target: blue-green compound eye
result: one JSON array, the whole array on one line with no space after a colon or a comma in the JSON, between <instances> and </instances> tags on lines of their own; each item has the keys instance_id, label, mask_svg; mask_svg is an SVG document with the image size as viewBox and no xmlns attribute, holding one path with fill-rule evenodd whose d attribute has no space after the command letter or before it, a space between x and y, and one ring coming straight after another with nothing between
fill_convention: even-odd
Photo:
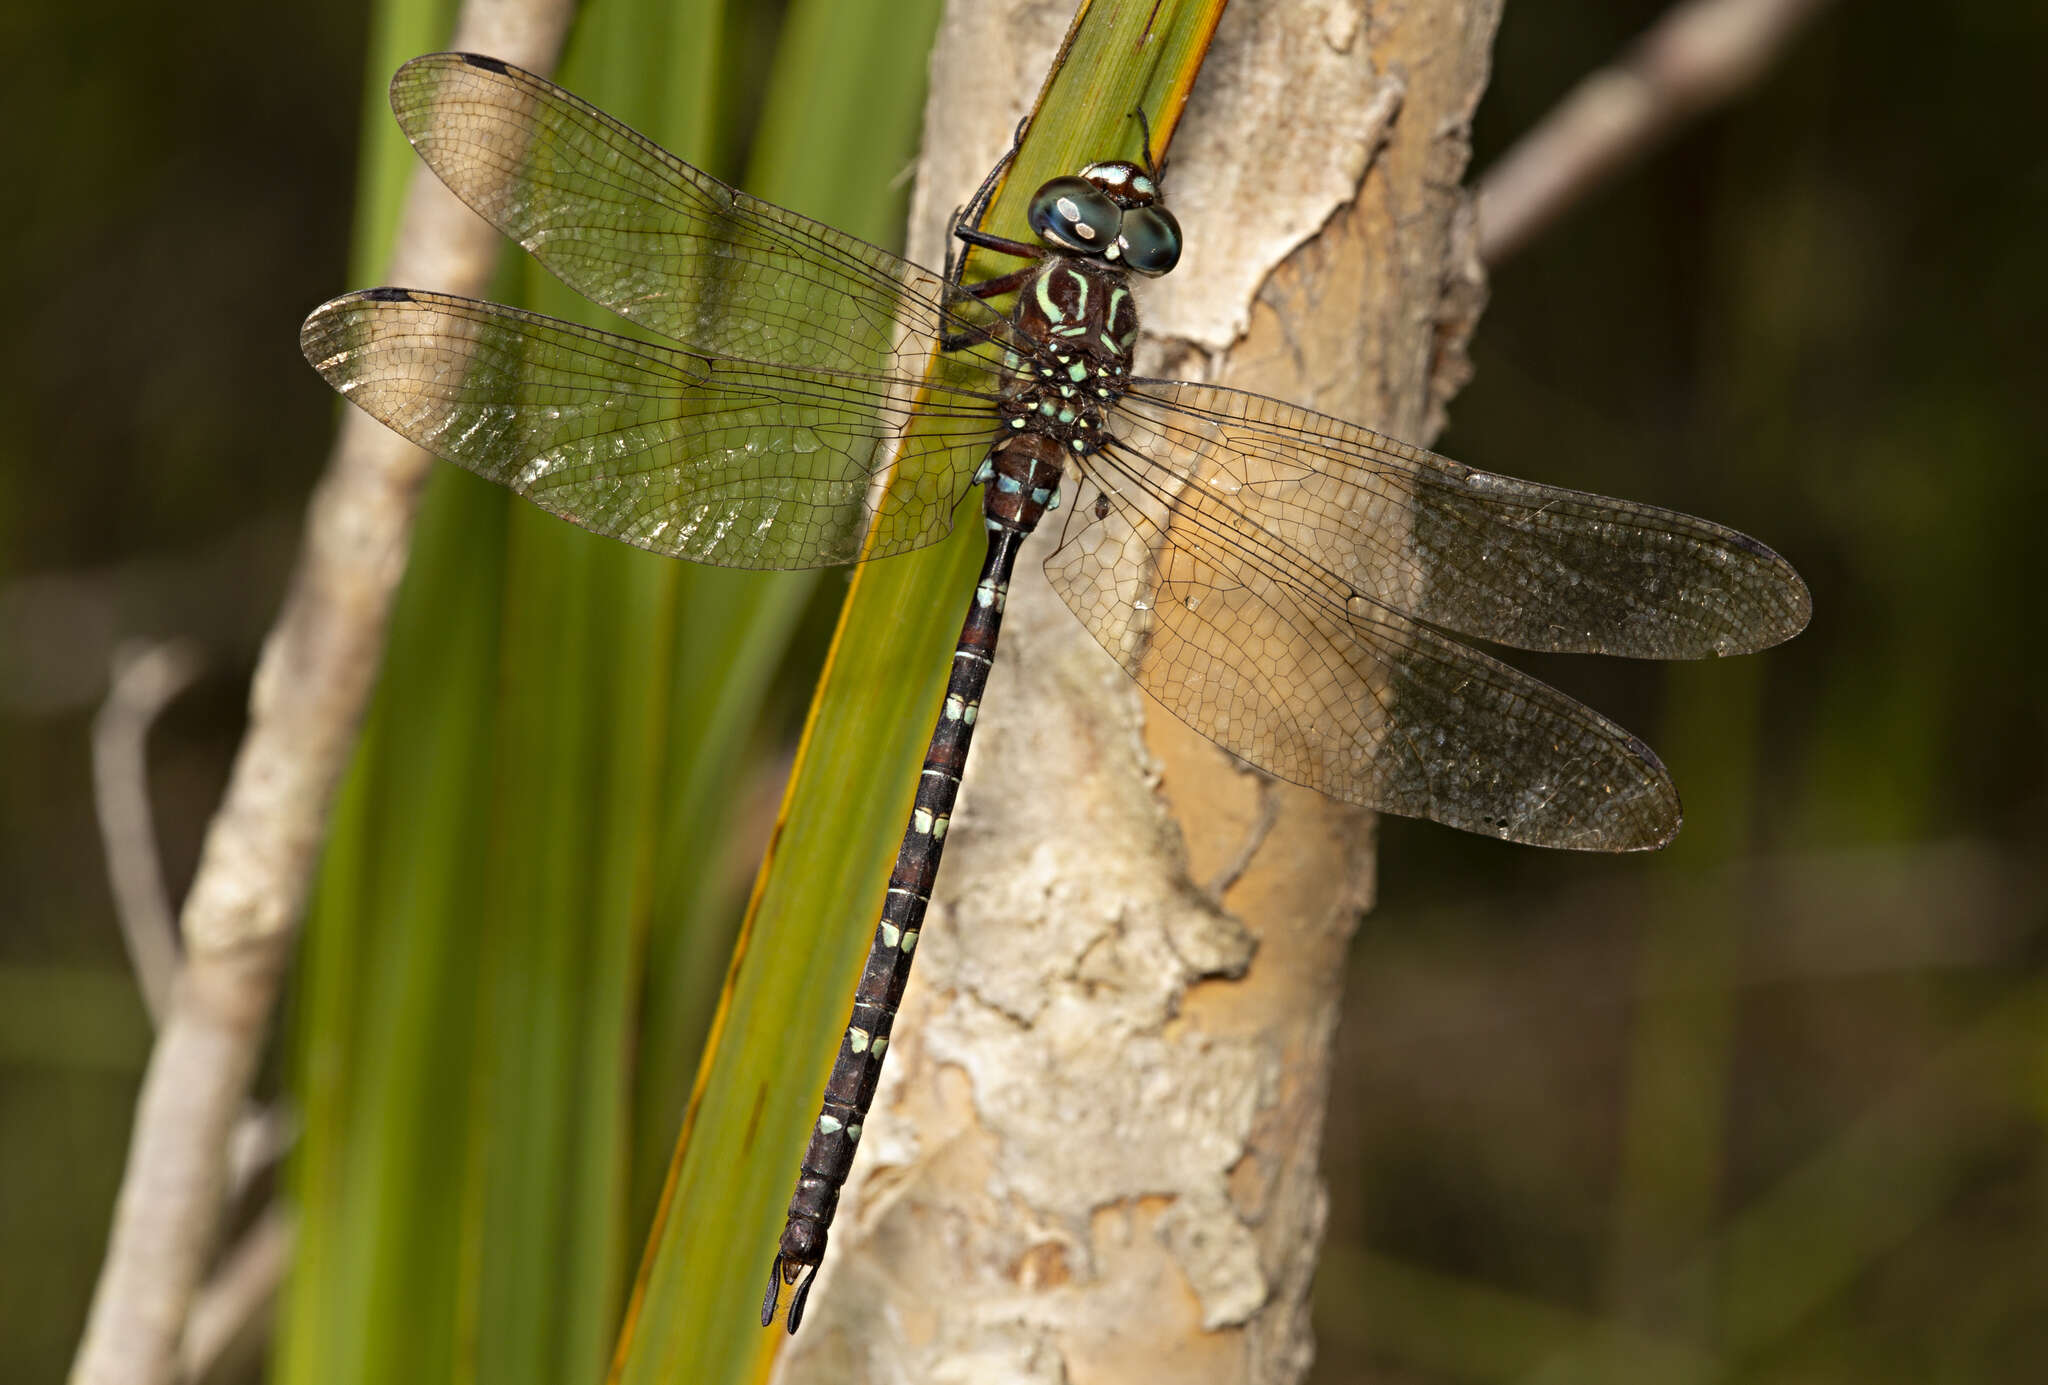
<instances>
[{"instance_id":1,"label":"blue-green compound eye","mask_svg":"<svg viewBox=\"0 0 2048 1385\"><path fill-rule=\"evenodd\" d=\"M1181 254L1182 236L1177 221L1166 208L1158 206L1135 207L1124 212L1119 237L1119 257L1132 271L1149 276L1162 275L1175 267Z\"/></svg>"},{"instance_id":2,"label":"blue-green compound eye","mask_svg":"<svg viewBox=\"0 0 2048 1385\"><path fill-rule=\"evenodd\" d=\"M1098 257L1118 241L1119 226L1125 215L1105 193L1078 177L1061 177L1046 182L1036 191L1027 214L1033 231L1050 245Z\"/></svg>"}]
</instances>

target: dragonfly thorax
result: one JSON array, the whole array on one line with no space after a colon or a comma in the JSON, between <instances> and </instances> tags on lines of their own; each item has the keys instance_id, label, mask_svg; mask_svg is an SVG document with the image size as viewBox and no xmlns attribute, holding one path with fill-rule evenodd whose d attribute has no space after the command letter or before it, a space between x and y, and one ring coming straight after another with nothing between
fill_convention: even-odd
<instances>
[{"instance_id":1,"label":"dragonfly thorax","mask_svg":"<svg viewBox=\"0 0 2048 1385\"><path fill-rule=\"evenodd\" d=\"M1020 292L1013 320L1020 342L1010 361L1012 376L998 403L998 411L1010 433L1036 433L1053 439L1076 456L1084 456L1098 449L1104 439L1108 413L1126 389L1139 325L1135 302L1121 272L1099 263L1053 256L1042 264Z\"/></svg>"}]
</instances>

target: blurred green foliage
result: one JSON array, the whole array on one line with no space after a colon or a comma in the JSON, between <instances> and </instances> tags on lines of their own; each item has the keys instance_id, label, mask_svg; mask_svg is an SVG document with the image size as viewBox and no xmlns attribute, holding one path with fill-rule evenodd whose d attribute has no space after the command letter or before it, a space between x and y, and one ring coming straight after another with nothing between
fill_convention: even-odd
<instances>
[{"instance_id":1,"label":"blurred green foliage","mask_svg":"<svg viewBox=\"0 0 2048 1385\"><path fill-rule=\"evenodd\" d=\"M281 1328L278 1376L295 1380L597 1380L609 1360L680 1123L747 878L736 866L760 855L776 755L810 674L775 679L813 593L836 600L819 575L707 572L583 534L448 468L430 479L384 678L340 810L307 936L293 1085L306 1119L292 1190L301 1215L297 1267ZM664 143L763 194L875 239L900 238L905 193L891 179L915 154L932 5L798 3L776 27L742 4L609 0L581 11L558 77ZM499 297L605 327L609 318L523 259L509 260ZM409 33L386 42L378 70L444 39ZM372 147L411 160L373 102ZM687 1363L701 1380L719 1379L702 1332ZM713 1161L724 1181L765 1170L729 1157ZM758 1343L743 1311L713 1318ZM696 1294L691 1303L732 1309L731 1297Z\"/></svg>"},{"instance_id":2,"label":"blurred green foliage","mask_svg":"<svg viewBox=\"0 0 2048 1385\"><path fill-rule=\"evenodd\" d=\"M1813 629L1762 658L1683 668L1524 660L1641 733L1664 754L1688 800L1687 832L1657 860L1598 861L1519 850L1410 822L1383 824L1382 905L1359 940L1330 1121L1331 1247L1319 1284L1320 1380L2013 1381L2048 1371L2039 1065L2048 787L2042 514L2048 167L2031 136L2048 12L2023 0L1936 9L1893 3L1836 7L1755 90L1595 196L1498 274L1444 449L1479 466L1671 505L1738 525L1791 556L1815 591ZM153 790L174 889L182 890L239 730L247 673L334 410L293 344L304 311L345 286L356 203L349 152L392 63L365 60L362 10L233 5L156 14L16 6L0 24L12 65L0 98L18 199L0 234L13 329L0 339L0 1021L0 1378L55 1379L70 1356L96 1269L148 1031L121 962L90 812L86 727L115 638L200 632L216 669L156 730ZM366 967L359 989L299 991L295 1023L353 1015L349 1057L301 1047L289 1089L306 1116L311 1184L323 1121L478 1115L556 1134L518 1154L451 1142L442 1254L479 1266L510 1216L554 1217L563 1261L437 1280L475 1295L442 1324L519 1311L559 1273L611 1304L638 1248L668 1143L654 1112L684 1084L753 849L732 847L707 899L681 899L670 850L593 880L531 853L489 893L387 912L374 935L308 934L308 968ZM729 681L675 675L659 702L585 685L586 718L547 717L540 689L478 676L574 600L625 593L574 653L653 665L665 651L627 638L663 609L730 609L716 573L633 577L631 555L534 556L541 534L444 468L421 540L464 561L416 583L396 641L471 670L465 679L393 675L375 733L443 804L359 775L336 852L360 850L374 821L442 823L412 842L422 862L486 842L520 798L492 775L596 775L596 816L571 832L695 793L630 750ZM734 6L720 42L744 56L713 100L630 31L584 41L564 75L624 117L734 171L775 59L759 6ZM1507 8L1476 169L1663 9L1640 0ZM825 621L787 596L795 653L753 670L760 719L739 750L771 757L789 742ZM821 148L843 187L756 187L881 239L899 196ZM568 914L725 913L693 942L556 932ZM584 1366L609 1344L537 1323L492 1345L533 1371ZM443 1379L476 1343L363 1344L357 1368ZM406 1043L463 1020L477 1036L530 1014L536 1033L420 1067ZM393 693L472 710L466 736L408 741L387 708ZM622 1084L603 1060L627 1021L668 1032L667 1065ZM532 1090L509 1080L546 1025L583 1034L577 1065ZM394 899L414 861L324 891ZM318 1264L321 1219L371 1202L310 1207L305 1251ZM464 606L477 589L520 591L505 614ZM368 1293L376 1259L323 1268ZM539 736L545 756L508 767L503 746ZM332 1169L361 1199L378 1171Z\"/></svg>"}]
</instances>

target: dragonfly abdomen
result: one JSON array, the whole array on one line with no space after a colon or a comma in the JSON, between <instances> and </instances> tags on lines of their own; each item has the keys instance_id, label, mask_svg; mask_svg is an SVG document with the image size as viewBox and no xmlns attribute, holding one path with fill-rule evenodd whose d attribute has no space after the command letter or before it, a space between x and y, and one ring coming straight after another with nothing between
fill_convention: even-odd
<instances>
[{"instance_id":1,"label":"dragonfly abdomen","mask_svg":"<svg viewBox=\"0 0 2048 1385\"><path fill-rule=\"evenodd\" d=\"M762 1324L772 1323L782 1286L794 1287L786 1321L792 1333L799 1324L872 1100L934 882L990 668L1019 548L1049 510L1056 508L1067 461L1094 453L1106 438L1107 413L1124 391L1139 322L1121 269L1053 255L1020 288L1014 324L1038 349L1014 359L997 410L1005 426L974 478L983 483L988 549L956 648L941 710L920 774L911 816L886 892L881 914L790 1205L763 1302Z\"/></svg>"},{"instance_id":2,"label":"dragonfly abdomen","mask_svg":"<svg viewBox=\"0 0 2048 1385\"><path fill-rule=\"evenodd\" d=\"M986 483L984 522L989 529L1015 532L1019 538L1032 532L1047 510L1057 508L1066 450L1059 439L1042 432L1021 432L999 440L984 465L982 478Z\"/></svg>"},{"instance_id":3,"label":"dragonfly abdomen","mask_svg":"<svg viewBox=\"0 0 2048 1385\"><path fill-rule=\"evenodd\" d=\"M992 662L1020 544L1056 500L1061 473L1062 444L1041 434L1028 432L1000 439L985 465L988 549L956 646L941 708L920 773L911 814L886 890L881 913L788 1210L763 1305L762 1325L772 1322L781 1286L795 1286L786 1323L793 1333L798 1325L870 1107L926 914Z\"/></svg>"}]
</instances>

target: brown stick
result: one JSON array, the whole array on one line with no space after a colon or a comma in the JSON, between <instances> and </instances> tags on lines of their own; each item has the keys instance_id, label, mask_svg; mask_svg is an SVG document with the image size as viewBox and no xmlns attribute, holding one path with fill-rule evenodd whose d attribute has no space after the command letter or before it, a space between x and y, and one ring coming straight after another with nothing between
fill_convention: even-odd
<instances>
[{"instance_id":1,"label":"brown stick","mask_svg":"<svg viewBox=\"0 0 2048 1385\"><path fill-rule=\"evenodd\" d=\"M1478 186L1479 254L1488 266L1502 263L1577 201L1692 118L1748 88L1828 0L1688 0L1669 11L1619 62L1586 78L1482 177Z\"/></svg>"},{"instance_id":2,"label":"brown stick","mask_svg":"<svg viewBox=\"0 0 2048 1385\"><path fill-rule=\"evenodd\" d=\"M243 1107L326 830L329 813L381 660L394 591L404 569L426 456L351 410L310 507L303 553L254 677L250 723L181 918L186 957L145 1075L108 1250L71 1380L77 1385L156 1385L174 1378L180 1337L214 1241L231 1129ZM475 294L482 290L498 252L498 237L420 169L411 187L393 253L390 276L398 282ZM470 0L458 20L454 42L545 72L553 66L573 7L563 0Z\"/></svg>"}]
</instances>

